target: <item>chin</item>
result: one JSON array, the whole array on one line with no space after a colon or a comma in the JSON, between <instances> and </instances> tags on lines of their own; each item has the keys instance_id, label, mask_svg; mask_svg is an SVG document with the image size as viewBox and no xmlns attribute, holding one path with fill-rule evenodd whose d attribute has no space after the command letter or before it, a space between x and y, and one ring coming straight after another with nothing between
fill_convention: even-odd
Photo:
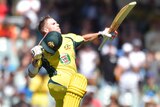
<instances>
[{"instance_id":1,"label":"chin","mask_svg":"<svg viewBox=\"0 0 160 107\"><path fill-rule=\"evenodd\" d=\"M61 30L55 30L55 32L61 33Z\"/></svg>"},{"instance_id":2,"label":"chin","mask_svg":"<svg viewBox=\"0 0 160 107\"><path fill-rule=\"evenodd\" d=\"M62 32L60 31L56 31L60 33Z\"/></svg>"}]
</instances>

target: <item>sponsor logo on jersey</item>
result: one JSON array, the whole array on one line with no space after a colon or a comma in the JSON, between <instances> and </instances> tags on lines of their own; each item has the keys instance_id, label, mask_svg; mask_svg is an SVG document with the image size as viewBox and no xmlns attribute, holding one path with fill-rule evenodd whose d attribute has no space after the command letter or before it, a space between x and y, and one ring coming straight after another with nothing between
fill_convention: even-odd
<instances>
[{"instance_id":1,"label":"sponsor logo on jersey","mask_svg":"<svg viewBox=\"0 0 160 107\"><path fill-rule=\"evenodd\" d=\"M69 64L71 61L70 56L66 53L61 55L60 56L60 62L64 64Z\"/></svg>"}]
</instances>

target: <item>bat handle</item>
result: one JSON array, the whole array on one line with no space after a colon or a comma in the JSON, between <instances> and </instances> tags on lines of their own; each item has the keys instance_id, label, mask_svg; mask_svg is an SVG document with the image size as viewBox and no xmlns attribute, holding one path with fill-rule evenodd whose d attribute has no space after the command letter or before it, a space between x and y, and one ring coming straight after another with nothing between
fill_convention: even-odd
<instances>
[{"instance_id":1,"label":"bat handle","mask_svg":"<svg viewBox=\"0 0 160 107\"><path fill-rule=\"evenodd\" d=\"M98 49L100 51L108 39L108 37L104 37L104 38Z\"/></svg>"},{"instance_id":2,"label":"bat handle","mask_svg":"<svg viewBox=\"0 0 160 107\"><path fill-rule=\"evenodd\" d=\"M41 45L42 41L43 41L47 34L45 34L38 44L39 45Z\"/></svg>"}]
</instances>

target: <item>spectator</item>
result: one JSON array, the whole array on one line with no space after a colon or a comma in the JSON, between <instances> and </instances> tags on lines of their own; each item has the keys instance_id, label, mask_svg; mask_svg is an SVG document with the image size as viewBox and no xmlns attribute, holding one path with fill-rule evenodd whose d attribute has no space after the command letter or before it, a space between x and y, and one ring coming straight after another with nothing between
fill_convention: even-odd
<instances>
[{"instance_id":1,"label":"spectator","mask_svg":"<svg viewBox=\"0 0 160 107\"><path fill-rule=\"evenodd\" d=\"M155 75L152 71L148 71L150 72L147 72L146 82L143 86L142 91L142 101L144 102L144 106L146 107L148 104L152 102L152 104L158 105L159 103L160 105L160 100L158 99L160 99L159 95L160 93L158 85L156 85L157 83L156 82Z\"/></svg>"},{"instance_id":2,"label":"spectator","mask_svg":"<svg viewBox=\"0 0 160 107\"><path fill-rule=\"evenodd\" d=\"M88 84L91 85L97 85L98 73L98 65L100 60L99 57L98 53L89 45L85 45L81 50L80 49L78 55L79 61L78 59L79 63L78 61L79 68L79 72L83 74L88 80Z\"/></svg>"}]
</instances>

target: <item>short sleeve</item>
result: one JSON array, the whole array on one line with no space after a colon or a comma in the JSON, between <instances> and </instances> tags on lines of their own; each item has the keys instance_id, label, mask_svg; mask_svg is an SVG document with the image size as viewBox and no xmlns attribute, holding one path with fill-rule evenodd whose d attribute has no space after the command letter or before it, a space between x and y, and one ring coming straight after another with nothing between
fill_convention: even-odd
<instances>
[{"instance_id":1,"label":"short sleeve","mask_svg":"<svg viewBox=\"0 0 160 107\"><path fill-rule=\"evenodd\" d=\"M84 38L82 36L74 34L75 33L69 33L65 35L66 38L70 38L73 42L75 47L76 48L84 42Z\"/></svg>"}]
</instances>

